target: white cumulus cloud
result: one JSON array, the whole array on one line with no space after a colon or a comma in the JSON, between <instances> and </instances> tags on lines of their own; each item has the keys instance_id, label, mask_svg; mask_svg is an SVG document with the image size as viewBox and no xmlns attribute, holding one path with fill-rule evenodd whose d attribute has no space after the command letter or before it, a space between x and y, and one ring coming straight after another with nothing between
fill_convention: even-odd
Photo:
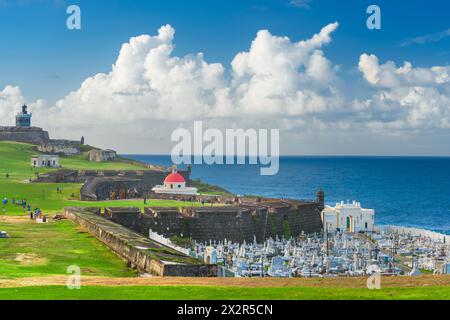
<instances>
[{"instance_id":1,"label":"white cumulus cloud","mask_svg":"<svg viewBox=\"0 0 450 320\"><path fill-rule=\"evenodd\" d=\"M450 129L450 67L438 66L427 68L414 68L410 62L405 62L402 67L397 67L391 60L381 65L377 56L364 54L360 56L359 69L368 83L378 89L371 98L364 101L355 101L354 105L355 109L360 111L367 119L367 127L376 130L429 130Z\"/></svg>"},{"instance_id":2,"label":"white cumulus cloud","mask_svg":"<svg viewBox=\"0 0 450 320\"><path fill-rule=\"evenodd\" d=\"M403 66L397 68L394 62L390 61L380 65L379 63L378 56L364 54L360 56L359 66L359 70L363 73L364 77L371 85L388 88L403 86L408 86L446 84L450 83L450 67L446 67L438 66L430 68L414 68L410 62L405 62Z\"/></svg>"},{"instance_id":3,"label":"white cumulus cloud","mask_svg":"<svg viewBox=\"0 0 450 320\"><path fill-rule=\"evenodd\" d=\"M238 53L233 60L229 72L221 63L208 63L200 53L179 57L173 55L175 30L169 25L161 27L155 36L144 35L131 38L128 43L123 44L118 57L110 72L106 74L98 74L85 80L80 88L60 100L51 109L51 113L61 119L67 119L67 125L75 126L81 123L108 121L112 123L131 123L137 120L184 120L235 117L276 115L280 117L325 111L339 101L333 84L335 80L335 68L320 49L331 41L331 34L339 26L336 22L325 27L310 39L293 43L289 38L275 36L266 30L259 31L251 46L249 51Z\"/></svg>"},{"instance_id":4,"label":"white cumulus cloud","mask_svg":"<svg viewBox=\"0 0 450 320\"><path fill-rule=\"evenodd\" d=\"M351 92L344 96L338 67L327 58L323 48L332 41L331 35L339 27L336 21L328 25L308 39L297 41L272 34L267 30L260 30L247 49L235 55L230 66L207 61L203 53L195 53L180 57L175 55L175 29L169 25L162 26L155 35L143 35L132 38L122 46L115 62L107 73L98 73L84 80L79 87L51 106L40 100L32 102L26 100L18 87L7 86L0 93L0 115L3 125L10 125L21 104L29 102L33 115L33 123L49 130L53 137L77 139L84 135L89 143L101 147L116 148L124 152L168 152L170 148L170 133L179 126L189 128L194 120L205 120L205 126L220 128L280 128L287 139L285 144L291 152L301 152L298 146L303 145L318 153L340 153L364 145L363 141L379 139L379 146L387 143L384 134L399 136L402 132L421 134L426 131L450 130L450 66L419 68L408 62L399 67L392 61L381 63L376 55L362 54L358 65L361 75L354 82L364 81L371 92L355 100ZM372 149L360 149L359 153L371 153ZM389 146L395 151L395 143Z\"/></svg>"}]
</instances>

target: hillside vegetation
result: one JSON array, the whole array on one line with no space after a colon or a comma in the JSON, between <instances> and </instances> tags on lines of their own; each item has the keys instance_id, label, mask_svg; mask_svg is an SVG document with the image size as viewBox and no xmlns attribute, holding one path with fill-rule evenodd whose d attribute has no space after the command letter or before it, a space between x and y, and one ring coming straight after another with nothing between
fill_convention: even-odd
<instances>
[{"instance_id":1,"label":"hillside vegetation","mask_svg":"<svg viewBox=\"0 0 450 320\"><path fill-rule=\"evenodd\" d=\"M144 208L144 203L140 200L127 200L92 202L78 200L80 189L83 184L73 183L29 183L29 178L34 179L36 173L45 173L56 169L38 168L33 168L30 164L30 160L31 156L37 154L32 145L12 142L0 142L0 197L2 201L5 197L9 199L9 204L5 207L7 215L19 215L24 214L22 207L12 204L12 199L26 199L29 204L34 208L40 208L44 214L52 214L60 212L63 207L68 206L89 206L112 207L124 207L134 206ZM81 170L142 170L143 166L133 162L123 161L120 160L108 162L90 162L82 155L70 157L61 157L60 161L63 168ZM146 206L172 206L179 207L184 206L201 205L197 203L173 201L169 200L149 200ZM62 195L56 192L57 187L62 188Z\"/></svg>"}]
</instances>

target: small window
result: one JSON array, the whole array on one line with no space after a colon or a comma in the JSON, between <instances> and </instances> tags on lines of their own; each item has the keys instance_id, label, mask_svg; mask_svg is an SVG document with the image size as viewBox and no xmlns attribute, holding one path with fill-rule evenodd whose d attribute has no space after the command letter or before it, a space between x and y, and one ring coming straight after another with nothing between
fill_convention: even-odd
<instances>
[{"instance_id":1,"label":"small window","mask_svg":"<svg viewBox=\"0 0 450 320\"><path fill-rule=\"evenodd\" d=\"M179 183L178 188L181 188L181 184L180 185Z\"/></svg>"}]
</instances>

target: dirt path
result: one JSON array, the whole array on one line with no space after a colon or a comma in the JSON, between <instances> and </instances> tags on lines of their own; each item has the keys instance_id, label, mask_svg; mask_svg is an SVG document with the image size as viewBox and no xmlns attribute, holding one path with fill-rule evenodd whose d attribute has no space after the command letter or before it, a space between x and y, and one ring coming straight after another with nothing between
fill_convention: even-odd
<instances>
[{"instance_id":1,"label":"dirt path","mask_svg":"<svg viewBox=\"0 0 450 320\"><path fill-rule=\"evenodd\" d=\"M81 286L214 286L255 287L335 287L358 288L366 288L366 284L367 278L313 278L309 279L305 278L267 278L263 279L259 278L195 278L161 277L125 278L97 277L83 276L81 280ZM426 275L418 277L382 277L382 287L386 288L393 287L406 287L441 286L450 286L450 276L437 276ZM16 279L0 279L0 288L5 288L31 286L66 285L67 276L63 275L39 277Z\"/></svg>"},{"instance_id":2,"label":"dirt path","mask_svg":"<svg viewBox=\"0 0 450 320\"><path fill-rule=\"evenodd\" d=\"M31 221L29 214L25 215L25 214L23 215L12 216L4 215L0 215L0 223L31 223L35 223L32 219Z\"/></svg>"}]
</instances>

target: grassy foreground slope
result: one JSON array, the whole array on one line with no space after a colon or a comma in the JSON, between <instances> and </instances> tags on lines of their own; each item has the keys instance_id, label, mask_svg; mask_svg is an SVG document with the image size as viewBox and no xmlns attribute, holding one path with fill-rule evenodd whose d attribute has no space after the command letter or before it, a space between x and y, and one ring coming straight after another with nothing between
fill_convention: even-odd
<instances>
[{"instance_id":1,"label":"grassy foreground slope","mask_svg":"<svg viewBox=\"0 0 450 320\"><path fill-rule=\"evenodd\" d=\"M338 300L343 299L356 300L360 299L401 300L429 299L450 300L450 276L435 276L425 275L417 277L381 277L381 290L368 290L366 277L309 278L180 278L176 277L108 278L92 276L81 276L81 289L71 290L65 287L67 277L58 276L30 278L11 280L0 280L0 298L19 299L117 299L121 300L132 299L184 299L188 300L199 299L212 300L216 299L233 300L252 300L256 299L271 300L318 300L329 299Z\"/></svg>"},{"instance_id":2,"label":"grassy foreground slope","mask_svg":"<svg viewBox=\"0 0 450 320\"><path fill-rule=\"evenodd\" d=\"M37 207L41 209L44 214L53 214L59 212L64 206L83 206L118 207L131 206L144 207L143 201L135 200L91 202L79 201L79 194L82 184L72 183L68 184L64 183L60 184L52 183L29 183L29 178L34 178L36 172L42 174L55 169L35 168L30 167L30 158L35 152L32 145L12 142L6 142L0 141L0 200L6 197L11 201L6 208L6 214L11 215L19 215L24 214L23 209L19 206L10 204L12 199L26 199L33 209ZM136 164L121 161L105 162L90 162L81 155L72 157L61 157L61 163L64 168L70 169L111 170L141 170L144 168ZM148 202L147 206L183 206L200 205L196 203L188 203L168 200L164 201L158 200L152 200ZM62 195L56 192L57 187L62 188Z\"/></svg>"},{"instance_id":3,"label":"grassy foreground slope","mask_svg":"<svg viewBox=\"0 0 450 320\"><path fill-rule=\"evenodd\" d=\"M48 299L75 300L79 299L94 300L106 299L113 300L129 300L133 299L144 300L231 300L371 300L448 300L450 296L450 287L399 288L389 288L378 290L347 288L318 288L296 287L261 287L257 288L225 287L181 286L124 286L120 287L98 286L84 286L77 290L70 290L62 286L50 286L46 287L25 287L0 289L0 300L5 299L15 300L20 299Z\"/></svg>"},{"instance_id":4,"label":"grassy foreground slope","mask_svg":"<svg viewBox=\"0 0 450 320\"><path fill-rule=\"evenodd\" d=\"M0 222L0 230L8 232L10 238L0 240L0 279L4 279L67 274L67 268L72 265L80 267L82 275L125 277L138 275L135 271L126 267L126 262L119 258L95 238L72 222L67 220L43 224L35 224L26 220L13 223Z\"/></svg>"}]
</instances>

